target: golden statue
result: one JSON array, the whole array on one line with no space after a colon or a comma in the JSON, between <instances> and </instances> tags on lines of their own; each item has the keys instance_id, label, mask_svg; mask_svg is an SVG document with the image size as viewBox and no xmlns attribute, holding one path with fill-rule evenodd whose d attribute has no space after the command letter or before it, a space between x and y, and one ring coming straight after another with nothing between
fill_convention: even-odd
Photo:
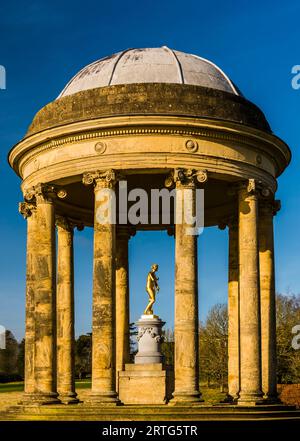
<instances>
[{"instance_id":1,"label":"golden statue","mask_svg":"<svg viewBox=\"0 0 300 441\"><path fill-rule=\"evenodd\" d=\"M155 274L158 269L158 265L157 264L153 264L149 273L148 273L146 286L146 290L149 296L149 301L147 306L144 312L145 315L153 315L153 305L155 302L156 298L156 294L159 290L158 282L159 278Z\"/></svg>"}]
</instances>

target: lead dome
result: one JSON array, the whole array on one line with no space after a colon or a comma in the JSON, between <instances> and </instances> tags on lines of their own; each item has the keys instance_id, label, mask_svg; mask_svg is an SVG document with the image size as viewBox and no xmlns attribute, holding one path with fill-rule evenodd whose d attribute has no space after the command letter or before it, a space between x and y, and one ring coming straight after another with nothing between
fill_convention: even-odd
<instances>
[{"instance_id":1,"label":"lead dome","mask_svg":"<svg viewBox=\"0 0 300 441\"><path fill-rule=\"evenodd\" d=\"M75 75L68 83L59 96L59 98L79 92L84 90L121 84L142 83L169 83L194 85L206 87L231 93L237 95L241 94L239 92L227 75L214 63L204 58L194 55L171 49L165 46L157 48L128 49L100 59L86 66Z\"/></svg>"}]
</instances>

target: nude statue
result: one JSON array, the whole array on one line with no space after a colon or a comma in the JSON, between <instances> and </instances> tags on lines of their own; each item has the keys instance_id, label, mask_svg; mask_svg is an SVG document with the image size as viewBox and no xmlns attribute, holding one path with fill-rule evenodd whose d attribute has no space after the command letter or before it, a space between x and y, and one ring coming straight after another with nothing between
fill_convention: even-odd
<instances>
[{"instance_id":1,"label":"nude statue","mask_svg":"<svg viewBox=\"0 0 300 441\"><path fill-rule=\"evenodd\" d=\"M149 301L147 306L144 312L145 315L153 315L153 305L155 302L156 298L156 294L159 290L158 282L159 278L155 274L158 269L158 265L157 264L153 264L149 273L148 273L146 286L146 290L149 296Z\"/></svg>"}]
</instances>

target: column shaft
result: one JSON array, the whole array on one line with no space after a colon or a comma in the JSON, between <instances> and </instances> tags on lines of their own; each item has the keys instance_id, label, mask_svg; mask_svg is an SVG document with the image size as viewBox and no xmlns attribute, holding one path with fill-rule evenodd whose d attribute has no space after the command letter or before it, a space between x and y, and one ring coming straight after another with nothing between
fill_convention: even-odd
<instances>
[{"instance_id":1,"label":"column shaft","mask_svg":"<svg viewBox=\"0 0 300 441\"><path fill-rule=\"evenodd\" d=\"M55 232L54 205L51 200L39 194L37 198L37 209L36 213L37 217L36 240L37 244L35 258L35 371L36 389L37 397L41 404L49 404L57 402L56 381L56 297Z\"/></svg>"},{"instance_id":2,"label":"column shaft","mask_svg":"<svg viewBox=\"0 0 300 441\"><path fill-rule=\"evenodd\" d=\"M262 403L261 378L261 347L260 342L261 334L260 311L259 274L258 245L258 218L258 207L255 183L250 181L248 187L242 186L239 191L239 254L240 276L240 355L241 377L240 381L241 385L240 396L238 402L241 405L254 405Z\"/></svg>"},{"instance_id":3,"label":"column shaft","mask_svg":"<svg viewBox=\"0 0 300 441\"><path fill-rule=\"evenodd\" d=\"M92 389L90 397L91 403L108 404L118 404L115 380L116 343L115 334L115 229L115 224L110 221L105 223L101 219L101 213L103 213L103 207L104 199L108 211L112 212L113 208L113 195L107 191L114 189L114 178L110 179L110 174L102 173L99 177L97 174L94 180L95 186L94 242L94 265L93 288L93 301L92 348Z\"/></svg>"},{"instance_id":4,"label":"column shaft","mask_svg":"<svg viewBox=\"0 0 300 441\"><path fill-rule=\"evenodd\" d=\"M57 289L57 387L61 401L67 404L78 403L77 395L75 391L75 363L74 308L74 269L73 246L73 229L68 223L66 219L60 217L56 220L58 236Z\"/></svg>"},{"instance_id":5,"label":"column shaft","mask_svg":"<svg viewBox=\"0 0 300 441\"><path fill-rule=\"evenodd\" d=\"M175 247L175 390L173 394L173 399L170 404L189 404L200 401L199 383L198 324L198 297L197 274L197 235L187 234L190 226L183 217L183 223L176 223L175 232L175 238L176 242ZM185 208L185 213L189 212L195 214L195 185L193 179L187 180L187 184L183 184L178 180L176 184L176 197L177 215L179 214L178 210ZM181 204L183 193L185 204Z\"/></svg>"},{"instance_id":6,"label":"column shaft","mask_svg":"<svg viewBox=\"0 0 300 441\"><path fill-rule=\"evenodd\" d=\"M276 361L276 317L275 294L274 254L273 223L273 213L274 207L269 201L261 201L259 213L259 249L260 271L261 312L261 321L262 365L262 388L264 393L264 397L270 402L274 402L278 401L277 394Z\"/></svg>"},{"instance_id":7,"label":"column shaft","mask_svg":"<svg viewBox=\"0 0 300 441\"><path fill-rule=\"evenodd\" d=\"M233 401L237 401L240 387L240 364L239 319L239 276L238 235L238 229L237 220L233 219L229 224L229 256L228 263L229 267L228 272L228 394Z\"/></svg>"},{"instance_id":8,"label":"column shaft","mask_svg":"<svg viewBox=\"0 0 300 441\"><path fill-rule=\"evenodd\" d=\"M129 235L127 231L122 231L119 226L117 234L116 251L116 360L117 382L117 389L118 387L118 372L124 370L125 364L130 362L130 346L129 323L129 288L128 265L128 245Z\"/></svg>"},{"instance_id":9,"label":"column shaft","mask_svg":"<svg viewBox=\"0 0 300 441\"><path fill-rule=\"evenodd\" d=\"M27 220L27 242L26 265L26 303L25 332L25 354L24 377L24 402L31 401L35 391L35 374L34 370L35 350L35 300L34 295L35 289L35 260L37 243L36 242L36 230L37 226L36 211L35 205L24 202L25 203L20 203L19 211Z\"/></svg>"}]
</instances>

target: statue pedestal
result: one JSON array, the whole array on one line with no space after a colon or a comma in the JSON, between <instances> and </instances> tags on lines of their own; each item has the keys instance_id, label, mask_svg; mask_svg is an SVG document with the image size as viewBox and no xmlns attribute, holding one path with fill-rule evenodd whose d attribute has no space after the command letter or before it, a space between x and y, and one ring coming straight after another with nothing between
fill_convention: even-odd
<instances>
[{"instance_id":1,"label":"statue pedestal","mask_svg":"<svg viewBox=\"0 0 300 441\"><path fill-rule=\"evenodd\" d=\"M165 369L161 363L149 363L145 364L125 364L125 371L119 371L119 398L122 403L126 404L143 405L152 404L162 405L167 403L172 397L172 393L174 390L174 374L172 369Z\"/></svg>"},{"instance_id":2,"label":"statue pedestal","mask_svg":"<svg viewBox=\"0 0 300 441\"><path fill-rule=\"evenodd\" d=\"M158 316L152 315L142 315L138 322L136 324L138 328L138 334L137 338L138 344L138 351L135 357L135 364L144 364L163 363L163 356L161 352L161 344L163 340L162 333L162 328L165 323Z\"/></svg>"},{"instance_id":3,"label":"statue pedestal","mask_svg":"<svg viewBox=\"0 0 300 441\"><path fill-rule=\"evenodd\" d=\"M125 404L165 404L171 399L174 388L174 378L173 369L167 368L163 365L164 358L161 352L161 344L163 340L162 333L162 328L165 323L158 317L154 315L142 315L136 324L138 328L138 334L137 338L138 344L138 351L135 357L135 364L125 364L125 370L119 371L118 375L119 385L119 399Z\"/></svg>"}]
</instances>

